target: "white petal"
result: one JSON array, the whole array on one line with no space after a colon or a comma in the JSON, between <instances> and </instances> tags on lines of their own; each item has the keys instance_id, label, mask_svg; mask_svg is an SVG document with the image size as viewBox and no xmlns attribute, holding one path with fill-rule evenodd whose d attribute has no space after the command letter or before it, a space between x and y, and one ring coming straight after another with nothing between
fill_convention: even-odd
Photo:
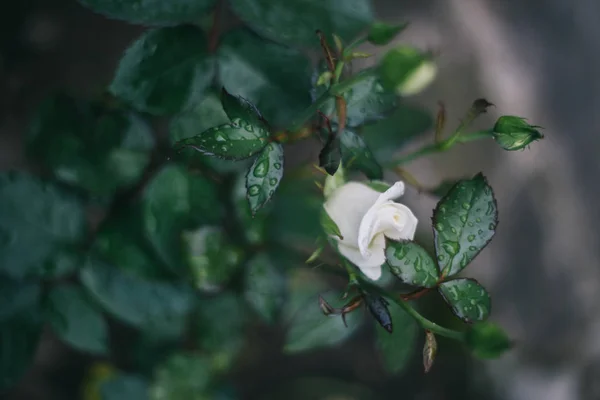
<instances>
[{"instance_id":1,"label":"white petal","mask_svg":"<svg viewBox=\"0 0 600 400\"><path fill-rule=\"evenodd\" d=\"M369 268L365 268L361 269L361 272L367 277L372 280L377 280L381 277L382 273L382 269L380 265L379 267Z\"/></svg>"},{"instance_id":2,"label":"white petal","mask_svg":"<svg viewBox=\"0 0 600 400\"><path fill-rule=\"evenodd\" d=\"M380 224L380 230L377 232L382 232L387 237L394 240L412 240L415 234L418 222L417 218L408 207L402 204L392 203L382 207L379 213L380 219L383 221L392 221L388 224Z\"/></svg>"},{"instance_id":3,"label":"white petal","mask_svg":"<svg viewBox=\"0 0 600 400\"><path fill-rule=\"evenodd\" d=\"M338 251L346 258L359 268L367 276L371 275L371 276L375 275L372 269L380 269L380 266L386 262L385 253L385 239L384 235L378 235L373 241L369 257L363 257L361 253L357 247L344 244L341 242L338 243Z\"/></svg>"},{"instance_id":4,"label":"white petal","mask_svg":"<svg viewBox=\"0 0 600 400\"><path fill-rule=\"evenodd\" d=\"M379 226L382 222L387 223L385 220L378 217L379 210L385 205L390 204L397 204L390 201L403 195L405 190L404 183L400 181L398 181L385 192L379 195L376 201L368 210L363 217L360 223L358 233L358 247L364 257L368 257L369 253L368 247L376 234L390 228L387 226Z\"/></svg>"},{"instance_id":5,"label":"white petal","mask_svg":"<svg viewBox=\"0 0 600 400\"><path fill-rule=\"evenodd\" d=\"M339 243L353 247L357 247L358 243L358 234L361 222L365 214L376 201L381 194L373 189L361 183L355 182L349 182L333 192L324 204L324 208L331 218L337 225L344 239Z\"/></svg>"}]
</instances>

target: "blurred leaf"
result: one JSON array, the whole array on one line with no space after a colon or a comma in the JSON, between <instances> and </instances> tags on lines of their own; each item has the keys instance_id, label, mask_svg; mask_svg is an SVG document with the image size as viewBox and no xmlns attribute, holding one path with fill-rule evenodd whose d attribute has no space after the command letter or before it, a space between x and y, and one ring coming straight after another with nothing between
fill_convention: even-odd
<instances>
[{"instance_id":1,"label":"blurred leaf","mask_svg":"<svg viewBox=\"0 0 600 400\"><path fill-rule=\"evenodd\" d=\"M334 175L339 167L342 157L341 147L340 140L335 134L331 133L327 141L324 146L321 150L319 154L319 167L323 168L330 176Z\"/></svg>"},{"instance_id":2,"label":"blurred leaf","mask_svg":"<svg viewBox=\"0 0 600 400\"><path fill-rule=\"evenodd\" d=\"M145 236L142 213L138 205L134 205L116 211L103 221L98 230L91 250L93 255L120 269L131 272L135 275L146 278L167 278L169 272L156 256L154 249Z\"/></svg>"},{"instance_id":3,"label":"blurred leaf","mask_svg":"<svg viewBox=\"0 0 600 400\"><path fill-rule=\"evenodd\" d=\"M40 304L41 287L40 282L32 281L14 280L4 276L0 276L0 323L13 317L24 313L33 308L38 308Z\"/></svg>"},{"instance_id":4,"label":"blurred leaf","mask_svg":"<svg viewBox=\"0 0 600 400\"><path fill-rule=\"evenodd\" d=\"M42 323L38 309L32 308L16 317L0 322L0 391L3 391L16 385L27 371L33 362L34 356L37 349L42 330Z\"/></svg>"},{"instance_id":5,"label":"blurred leaf","mask_svg":"<svg viewBox=\"0 0 600 400\"><path fill-rule=\"evenodd\" d=\"M488 322L480 322L472 325L466 333L466 344L477 358L487 359L498 358L512 347L512 342L506 333L498 325Z\"/></svg>"},{"instance_id":6,"label":"blurred leaf","mask_svg":"<svg viewBox=\"0 0 600 400\"><path fill-rule=\"evenodd\" d=\"M47 165L59 180L84 189L97 196L110 196L119 188L130 186L140 178L144 169L150 160L150 153L154 145L154 139L149 125L139 116L130 112L109 109L99 104L79 101L62 93L46 99L40 107L28 132L28 151L33 158Z\"/></svg>"},{"instance_id":7,"label":"blurred leaf","mask_svg":"<svg viewBox=\"0 0 600 400\"><path fill-rule=\"evenodd\" d=\"M199 289L209 292L221 290L239 269L243 254L241 250L228 243L226 236L222 229L218 227L209 226L205 226L193 231L188 231L184 233L183 238L187 262L190 266L195 285Z\"/></svg>"},{"instance_id":8,"label":"blurred leaf","mask_svg":"<svg viewBox=\"0 0 600 400\"><path fill-rule=\"evenodd\" d=\"M315 47L319 46L319 41L315 33L316 30L320 30L329 37L333 34L337 34L344 40L350 40L371 22L373 18L371 2L367 0L345 0L341 2L334 0L293 0L282 2L275 0L231 0L232 9L242 20L258 33L277 41L294 46L308 46Z\"/></svg>"},{"instance_id":9,"label":"blurred leaf","mask_svg":"<svg viewBox=\"0 0 600 400\"><path fill-rule=\"evenodd\" d=\"M376 334L377 332L376 344L383 364L388 373L395 375L401 372L407 365L413 352L417 337L418 327L415 321L403 310L398 306L392 306L390 311L394 328L391 334L379 325L376 326Z\"/></svg>"},{"instance_id":10,"label":"blurred leaf","mask_svg":"<svg viewBox=\"0 0 600 400\"><path fill-rule=\"evenodd\" d=\"M355 85L349 90L344 92L343 96L347 105L346 115L347 119L346 123L348 127L355 127L366 123L378 121L388 116L397 106L397 96L392 92L385 90L378 81L377 77L373 76L365 79ZM325 105L319 109L326 115L331 115L331 121L337 124L338 120L335 105L335 100L331 99L325 103ZM318 86L313 88L312 92L314 100L324 93L329 87L326 86ZM313 75L313 85L315 84Z\"/></svg>"},{"instance_id":11,"label":"blurred leaf","mask_svg":"<svg viewBox=\"0 0 600 400\"><path fill-rule=\"evenodd\" d=\"M314 185L311 180L294 180L280 186L278 194L273 201L273 208L268 220L267 231L271 239L278 243L289 244L291 243L299 245L305 244L310 246L314 245L315 238L322 234L322 228L320 222L320 215L322 208L323 201L321 197L314 194Z\"/></svg>"},{"instance_id":12,"label":"blurred leaf","mask_svg":"<svg viewBox=\"0 0 600 400\"><path fill-rule=\"evenodd\" d=\"M443 276L451 276L456 274L466 267L491 240L494 234L498 219L497 207L493 192L486 179L481 173L471 179L460 181L440 200L435 209L433 218L434 238L438 263Z\"/></svg>"},{"instance_id":13,"label":"blurred leaf","mask_svg":"<svg viewBox=\"0 0 600 400\"><path fill-rule=\"evenodd\" d=\"M279 400L283 399L290 400L372 400L381 399L372 390L365 386L354 382L351 383L346 381L329 378L315 377L304 377L280 382L273 382L273 385L265 395L261 394L261 399L268 400Z\"/></svg>"},{"instance_id":14,"label":"blurred leaf","mask_svg":"<svg viewBox=\"0 0 600 400\"><path fill-rule=\"evenodd\" d=\"M438 289L443 298L452 308L454 314L466 322L484 321L489 315L491 307L491 300L487 292L476 280L468 278L460 278L447 281L440 284Z\"/></svg>"},{"instance_id":15,"label":"blurred leaf","mask_svg":"<svg viewBox=\"0 0 600 400\"><path fill-rule=\"evenodd\" d=\"M0 272L16 279L31 276L41 276L45 274L45 263L51 260L57 253L81 244L86 238L86 222L83 208L78 199L63 191L58 187L22 172L5 172L0 174Z\"/></svg>"},{"instance_id":16,"label":"blurred leaf","mask_svg":"<svg viewBox=\"0 0 600 400\"><path fill-rule=\"evenodd\" d=\"M111 0L78 0L85 6L96 12L113 19L123 20L132 23L147 25L162 25L179 24L188 22L191 23L196 21L205 14L208 14L215 4L216 0L170 0L167 2L152 0L139 0L133 1Z\"/></svg>"},{"instance_id":17,"label":"blurred leaf","mask_svg":"<svg viewBox=\"0 0 600 400\"><path fill-rule=\"evenodd\" d=\"M320 222L324 233L329 236L336 236L341 239L344 239L339 228L335 221L331 217L323 206L320 213Z\"/></svg>"},{"instance_id":18,"label":"blurred leaf","mask_svg":"<svg viewBox=\"0 0 600 400\"><path fill-rule=\"evenodd\" d=\"M119 63L114 79L109 88L113 94L129 103L138 110L157 115L173 114L192 106L202 99L205 91L210 85L214 76L214 59L207 54L206 39L202 31L192 26L180 26L178 27L149 30L130 46Z\"/></svg>"},{"instance_id":19,"label":"blurred leaf","mask_svg":"<svg viewBox=\"0 0 600 400\"><path fill-rule=\"evenodd\" d=\"M218 372L228 370L233 364L244 343L245 335L246 312L240 299L232 293L223 293L218 296L201 300L193 317L198 346L210 355L211 369Z\"/></svg>"},{"instance_id":20,"label":"blurred leaf","mask_svg":"<svg viewBox=\"0 0 600 400\"><path fill-rule=\"evenodd\" d=\"M403 282L414 286L430 288L436 286L439 278L439 274L436 264L426 250L416 243L408 241L402 242L389 241L386 250L386 259L392 273L402 280Z\"/></svg>"},{"instance_id":21,"label":"blurred leaf","mask_svg":"<svg viewBox=\"0 0 600 400\"><path fill-rule=\"evenodd\" d=\"M94 362L87 368L81 384L81 396L82 400L102 400L101 395L101 388L104 383L116 377L117 373L116 369L112 364L105 362Z\"/></svg>"},{"instance_id":22,"label":"blurred leaf","mask_svg":"<svg viewBox=\"0 0 600 400\"><path fill-rule=\"evenodd\" d=\"M284 156L283 147L278 143L270 142L257 157L248 171L246 178L247 197L253 214L265 204L272 197L280 182L283 176Z\"/></svg>"},{"instance_id":23,"label":"blurred leaf","mask_svg":"<svg viewBox=\"0 0 600 400\"><path fill-rule=\"evenodd\" d=\"M149 399L149 383L144 379L137 376L125 374L119 374L110 378L101 384L100 389L100 400L145 400Z\"/></svg>"},{"instance_id":24,"label":"blurred leaf","mask_svg":"<svg viewBox=\"0 0 600 400\"><path fill-rule=\"evenodd\" d=\"M364 173L368 179L383 179L383 170L366 144L362 137L347 129L341 134L341 152L346 168L358 170Z\"/></svg>"},{"instance_id":25,"label":"blurred leaf","mask_svg":"<svg viewBox=\"0 0 600 400\"><path fill-rule=\"evenodd\" d=\"M362 138L374 154L377 160L381 163L392 160L393 156L406 144L416 137L432 128L433 124L433 119L430 113L421 108L404 104L400 104L390 117L369 125L365 125L362 129Z\"/></svg>"},{"instance_id":26,"label":"blurred leaf","mask_svg":"<svg viewBox=\"0 0 600 400\"><path fill-rule=\"evenodd\" d=\"M254 126L259 127L269 132L269 127L266 121L254 104L240 96L235 96L231 94L224 88L222 88L221 95L221 100L222 106L229 119L233 121L234 120L239 119L248 123Z\"/></svg>"},{"instance_id":27,"label":"blurred leaf","mask_svg":"<svg viewBox=\"0 0 600 400\"><path fill-rule=\"evenodd\" d=\"M220 84L229 91L243 97L254 104L262 113L272 126L281 126L288 125L293 117L310 105L310 68L308 59L297 50L275 44L264 40L246 30L239 29L229 32L224 36L218 51L218 77Z\"/></svg>"},{"instance_id":28,"label":"blurred leaf","mask_svg":"<svg viewBox=\"0 0 600 400\"><path fill-rule=\"evenodd\" d=\"M150 331L167 336L175 336L181 334L186 319L192 307L192 292L187 286L158 280L144 279L110 265L91 259L81 271L80 276L82 282L85 287L94 298L105 310L121 320L145 331Z\"/></svg>"},{"instance_id":29,"label":"blurred leaf","mask_svg":"<svg viewBox=\"0 0 600 400\"><path fill-rule=\"evenodd\" d=\"M150 390L150 400L209 400L207 390L209 386L211 377L211 364L208 358L191 354L174 354L156 371L155 380Z\"/></svg>"},{"instance_id":30,"label":"blurred leaf","mask_svg":"<svg viewBox=\"0 0 600 400\"><path fill-rule=\"evenodd\" d=\"M282 270L282 266L274 265L266 253L259 253L251 259L246 267L246 273L244 294L247 301L264 321L271 324L277 321L286 298L287 290L287 283L286 276Z\"/></svg>"},{"instance_id":31,"label":"blurred leaf","mask_svg":"<svg viewBox=\"0 0 600 400\"><path fill-rule=\"evenodd\" d=\"M429 193L439 198L441 198L447 195L448 193L461 179L446 179L439 183L435 188L428 190ZM470 178L465 178L461 180L468 179Z\"/></svg>"},{"instance_id":32,"label":"blurred leaf","mask_svg":"<svg viewBox=\"0 0 600 400\"><path fill-rule=\"evenodd\" d=\"M182 167L175 165L166 165L149 183L145 189L142 201L142 210L146 235L155 248L161 259L174 271L186 271L187 267L183 259L182 248L182 233L184 229L194 228L204 223L218 223L223 214L222 205L218 199L215 185L206 178L191 174Z\"/></svg>"},{"instance_id":33,"label":"blurred leaf","mask_svg":"<svg viewBox=\"0 0 600 400\"><path fill-rule=\"evenodd\" d=\"M55 286L49 294L49 312L48 317L53 330L61 340L79 350L96 354L103 354L107 353L108 337L108 326L103 316L96 306L90 302L81 288L71 285Z\"/></svg>"},{"instance_id":34,"label":"blurred leaf","mask_svg":"<svg viewBox=\"0 0 600 400\"><path fill-rule=\"evenodd\" d=\"M251 244L260 244L265 240L266 230L266 219L269 207L262 207L257 213L253 215L250 209L247 198L246 179L245 174L240 174L240 176L236 179L232 190L233 204L237 219L238 226L243 232L245 239Z\"/></svg>"},{"instance_id":35,"label":"blurred leaf","mask_svg":"<svg viewBox=\"0 0 600 400\"><path fill-rule=\"evenodd\" d=\"M400 33L409 25L406 23L392 25L385 22L377 21L372 24L369 31L368 38L369 42L375 45L385 45L389 43Z\"/></svg>"},{"instance_id":36,"label":"blurred leaf","mask_svg":"<svg viewBox=\"0 0 600 400\"><path fill-rule=\"evenodd\" d=\"M325 290L325 286L317 274L302 270L294 270L290 285L289 298L283 313L286 318L288 328L283 352L290 354L325 347L330 347L340 344L353 334L361 324L364 318L364 314L360 312L353 312L346 316L348 327L345 326L340 316L324 316L319 305L319 296L321 291ZM339 295L323 293L324 297L332 298L339 297ZM342 304L333 304L337 307Z\"/></svg>"}]
</instances>

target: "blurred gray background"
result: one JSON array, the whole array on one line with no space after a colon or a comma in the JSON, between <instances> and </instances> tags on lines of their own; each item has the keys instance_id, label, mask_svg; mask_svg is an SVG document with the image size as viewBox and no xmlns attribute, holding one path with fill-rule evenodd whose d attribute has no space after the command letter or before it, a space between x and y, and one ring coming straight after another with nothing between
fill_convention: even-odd
<instances>
[{"instance_id":1,"label":"blurred gray background","mask_svg":"<svg viewBox=\"0 0 600 400\"><path fill-rule=\"evenodd\" d=\"M466 144L452 152L411 163L408 169L425 184L434 185L444 178L461 177L482 170L496 191L501 221L495 239L467 271L491 291L493 302L492 319L502 324L519 343L516 349L500 360L482 363L471 379L488 376L498 398L519 400L600 399L600 247L598 190L600 137L600 78L600 0L379 0L375 2L378 18L388 21L410 21L410 25L398 41L438 52L440 72L437 80L428 90L413 99L435 112L439 100L445 101L449 131L476 98L484 97L497 106L477 122L480 127L489 127L500 114L512 114L527 117L532 124L544 126L546 138L521 152L504 152L492 142ZM93 95L109 82L122 51L143 29L103 18L84 9L73 0L25 0L4 3L0 19L0 168L28 168L22 153L22 140L32 108L52 89L65 87L76 94ZM41 393L52 386L42 376L63 363L81 362L52 340L40 348L35 369L30 373L29 382ZM406 199L426 223L435 204L435 200L410 189ZM440 398L425 394L418 399Z\"/></svg>"}]
</instances>

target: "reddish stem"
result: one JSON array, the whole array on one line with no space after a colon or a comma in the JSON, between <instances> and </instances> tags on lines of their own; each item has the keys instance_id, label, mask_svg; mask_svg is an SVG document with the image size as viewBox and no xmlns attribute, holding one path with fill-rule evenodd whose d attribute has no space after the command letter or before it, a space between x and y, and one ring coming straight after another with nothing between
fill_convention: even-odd
<instances>
[{"instance_id":1,"label":"reddish stem","mask_svg":"<svg viewBox=\"0 0 600 400\"><path fill-rule=\"evenodd\" d=\"M223 3L221 0L217 0L217 4L216 4L211 27L209 34L208 43L208 49L209 53L214 53L217 48L219 40L219 24L221 17L223 7Z\"/></svg>"}]
</instances>

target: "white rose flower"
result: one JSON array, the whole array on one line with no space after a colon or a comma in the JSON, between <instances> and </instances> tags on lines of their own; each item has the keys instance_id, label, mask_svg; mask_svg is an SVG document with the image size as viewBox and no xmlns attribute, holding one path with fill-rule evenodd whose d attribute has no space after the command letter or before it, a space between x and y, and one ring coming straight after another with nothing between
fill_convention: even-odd
<instances>
[{"instance_id":1,"label":"white rose flower","mask_svg":"<svg viewBox=\"0 0 600 400\"><path fill-rule=\"evenodd\" d=\"M356 182L349 182L335 190L328 198L324 205L325 210L337 225L343 238L336 237L339 252L361 270L369 279L376 280L381 277L381 266L385 261L385 237L395 240L413 240L418 220L409 208L392 200L404 194L404 182L397 182L383 193L378 192L365 184Z\"/></svg>"}]
</instances>

